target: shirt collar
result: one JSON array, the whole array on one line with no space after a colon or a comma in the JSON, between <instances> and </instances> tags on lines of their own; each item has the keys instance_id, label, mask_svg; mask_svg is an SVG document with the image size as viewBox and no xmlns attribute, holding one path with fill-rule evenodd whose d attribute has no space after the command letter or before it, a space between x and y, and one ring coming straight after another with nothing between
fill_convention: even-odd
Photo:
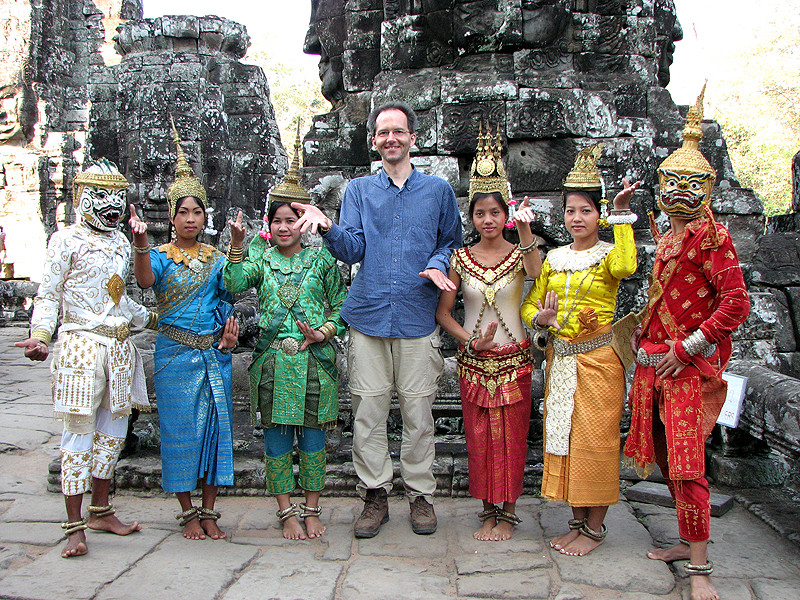
<instances>
[{"instance_id":1,"label":"shirt collar","mask_svg":"<svg viewBox=\"0 0 800 600\"><path fill-rule=\"evenodd\" d=\"M410 190L412 190L419 179L420 175L415 166L412 163L412 172L405 183L405 187ZM378 173L378 177L382 188L389 189L393 182L390 179L383 168L381 167Z\"/></svg>"}]
</instances>

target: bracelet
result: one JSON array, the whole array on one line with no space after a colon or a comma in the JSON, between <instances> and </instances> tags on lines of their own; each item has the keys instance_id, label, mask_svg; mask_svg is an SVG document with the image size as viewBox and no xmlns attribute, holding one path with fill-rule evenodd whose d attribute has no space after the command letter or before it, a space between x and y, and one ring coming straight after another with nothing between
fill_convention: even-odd
<instances>
[{"instance_id":1,"label":"bracelet","mask_svg":"<svg viewBox=\"0 0 800 600\"><path fill-rule=\"evenodd\" d=\"M45 345L49 345L52 338L51 333L46 329L41 327L37 327L31 332L30 337L44 343Z\"/></svg>"},{"instance_id":2,"label":"bracelet","mask_svg":"<svg viewBox=\"0 0 800 600\"><path fill-rule=\"evenodd\" d=\"M472 346L473 342L477 341L478 337L477 333L469 337L465 344L465 351L468 356L472 357L476 357L475 351Z\"/></svg>"},{"instance_id":3,"label":"bracelet","mask_svg":"<svg viewBox=\"0 0 800 600\"><path fill-rule=\"evenodd\" d=\"M227 260L232 263L241 263L244 258L244 250L243 246L235 247L231 245L228 250L227 256Z\"/></svg>"},{"instance_id":4,"label":"bracelet","mask_svg":"<svg viewBox=\"0 0 800 600\"><path fill-rule=\"evenodd\" d=\"M683 348L689 356L694 356L703 352L711 345L704 336L702 330L698 329L682 341Z\"/></svg>"},{"instance_id":5,"label":"bracelet","mask_svg":"<svg viewBox=\"0 0 800 600\"><path fill-rule=\"evenodd\" d=\"M142 247L136 246L134 245L133 247L136 253L141 254L148 254L152 246L149 242L147 245Z\"/></svg>"},{"instance_id":6,"label":"bracelet","mask_svg":"<svg viewBox=\"0 0 800 600\"><path fill-rule=\"evenodd\" d=\"M531 327L537 331L544 331L549 329L549 326L541 325L538 321L538 317L541 311L537 311L533 317L531 323Z\"/></svg>"},{"instance_id":7,"label":"bracelet","mask_svg":"<svg viewBox=\"0 0 800 600\"><path fill-rule=\"evenodd\" d=\"M638 215L627 209L619 210L615 209L611 211L611 215L607 217L607 221L610 225L625 224L634 224L638 219Z\"/></svg>"},{"instance_id":8,"label":"bracelet","mask_svg":"<svg viewBox=\"0 0 800 600\"><path fill-rule=\"evenodd\" d=\"M334 323L330 321L328 321L321 325L318 329L325 337L324 341L326 342L333 338L336 334L337 329Z\"/></svg>"},{"instance_id":9,"label":"bracelet","mask_svg":"<svg viewBox=\"0 0 800 600\"><path fill-rule=\"evenodd\" d=\"M534 240L527 246L522 247L522 246L519 247L519 251L524 255L529 253L533 251L534 248L538 247L535 237Z\"/></svg>"}]
</instances>

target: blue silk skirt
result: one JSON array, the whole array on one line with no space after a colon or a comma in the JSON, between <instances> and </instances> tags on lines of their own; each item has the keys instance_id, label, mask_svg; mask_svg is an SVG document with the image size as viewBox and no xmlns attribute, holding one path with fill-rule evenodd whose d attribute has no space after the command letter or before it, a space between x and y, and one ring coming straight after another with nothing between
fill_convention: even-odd
<instances>
[{"instance_id":1,"label":"blue silk skirt","mask_svg":"<svg viewBox=\"0 0 800 600\"><path fill-rule=\"evenodd\" d=\"M186 492L196 489L198 479L204 479L206 483L219 486L229 486L233 484L232 420L232 366L230 354L224 354L213 348L202 350L186 347L160 334L156 342L154 356L155 375L154 380L160 425L162 468L162 488L168 492Z\"/></svg>"}]
</instances>

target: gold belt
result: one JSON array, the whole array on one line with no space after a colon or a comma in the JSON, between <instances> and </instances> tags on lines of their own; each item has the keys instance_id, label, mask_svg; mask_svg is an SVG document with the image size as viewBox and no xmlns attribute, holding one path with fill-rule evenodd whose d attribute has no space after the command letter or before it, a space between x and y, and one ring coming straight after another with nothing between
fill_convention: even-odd
<instances>
[{"instance_id":1,"label":"gold belt","mask_svg":"<svg viewBox=\"0 0 800 600\"><path fill-rule=\"evenodd\" d=\"M602 334L588 340L571 343L561 338L553 338L552 342L554 351L557 356L568 356L576 354L583 353L608 345L612 342L613 332L609 332Z\"/></svg>"},{"instance_id":2,"label":"gold belt","mask_svg":"<svg viewBox=\"0 0 800 600\"><path fill-rule=\"evenodd\" d=\"M222 337L222 330L217 334L210 334L202 335L183 329L169 325L162 325L158 331L173 341L192 348L202 350L207 350L211 348L213 344Z\"/></svg>"},{"instance_id":3,"label":"gold belt","mask_svg":"<svg viewBox=\"0 0 800 600\"><path fill-rule=\"evenodd\" d=\"M117 326L99 325L91 329L85 330L90 333L94 333L105 337L114 338L120 341L124 341L131 335L130 324L128 323L124 323ZM79 317L73 317L72 319L66 320L66 323L71 323L81 325L86 325L88 321Z\"/></svg>"}]
</instances>

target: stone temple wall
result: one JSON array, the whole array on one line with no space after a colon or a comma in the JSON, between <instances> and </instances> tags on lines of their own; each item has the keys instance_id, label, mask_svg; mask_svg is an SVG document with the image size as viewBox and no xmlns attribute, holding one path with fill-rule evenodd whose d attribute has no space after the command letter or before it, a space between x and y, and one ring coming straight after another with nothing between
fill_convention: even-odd
<instances>
[{"instance_id":1,"label":"stone temple wall","mask_svg":"<svg viewBox=\"0 0 800 600\"><path fill-rule=\"evenodd\" d=\"M239 62L250 43L244 26L216 17L167 17L143 21L141 0L46 0L9 2L0 4L0 22L6 35L0 45L0 222L7 235L8 261L15 263L16 276L39 281L48 237L60 225L74 222L71 181L88 158L106 157L117 163L132 185L129 195L151 223L155 243L166 241L167 231L165 195L175 169L175 150L169 125L169 113L173 114L191 164L208 189L209 198L215 209L214 226L222 232L228 210L242 208L249 217L260 217L267 190L282 176L288 164L279 136L266 79L261 68Z\"/></svg>"},{"instance_id":2,"label":"stone temple wall","mask_svg":"<svg viewBox=\"0 0 800 600\"><path fill-rule=\"evenodd\" d=\"M657 165L680 144L687 107L677 107L666 89L674 44L683 37L671 0L313 0L305 52L320 55L321 90L333 107L329 113L317 116L304 141L304 178L317 202L335 218L347 181L377 168L379 156L369 149L365 120L371 108L389 99L405 100L418 112L420 123L412 160L423 171L445 177L459 196L467 243L475 236L464 213L470 168L479 123L487 120L499 127L505 142L505 160L515 197L530 195L540 218L535 230L549 248L569 241L561 213L560 185L580 148L603 140L605 144L601 166L613 197L623 177L645 180L631 206L640 218L635 227L640 266L636 274L622 283L618 305L620 315L643 306L655 248L648 226L647 211L658 213L655 201L658 192ZM800 378L800 227L796 215L769 225L782 231L764 235L766 223L761 200L738 182L718 123L705 121L701 149L718 172L712 207L718 219L730 229L747 279L753 306L748 322L736 332L734 361L746 373L751 365L768 372L759 380L770 381L769 371ZM765 404L763 390L748 389L747 433L769 443L791 465L800 464L800 438L792 440L785 423L796 421L800 410L781 410L781 405L797 406L796 391ZM664 215L656 217L663 230L669 225Z\"/></svg>"}]
</instances>

